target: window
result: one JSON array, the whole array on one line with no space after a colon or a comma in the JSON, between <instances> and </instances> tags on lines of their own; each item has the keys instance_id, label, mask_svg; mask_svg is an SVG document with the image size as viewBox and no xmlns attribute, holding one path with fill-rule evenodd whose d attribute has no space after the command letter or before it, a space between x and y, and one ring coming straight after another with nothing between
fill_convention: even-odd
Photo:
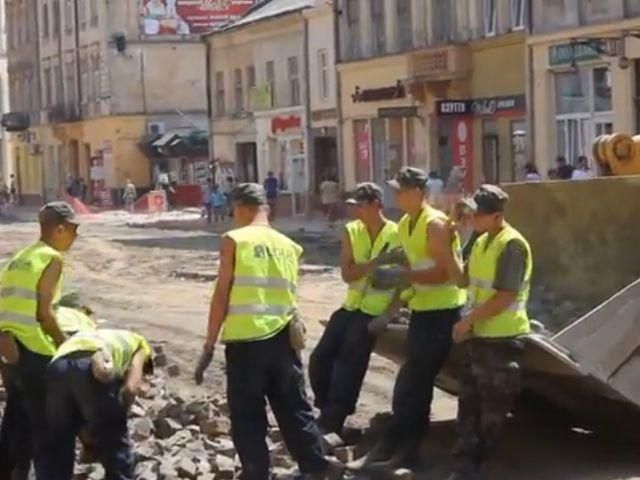
<instances>
[{"instance_id":1,"label":"window","mask_svg":"<svg viewBox=\"0 0 640 480\"><path fill-rule=\"evenodd\" d=\"M346 52L346 57L354 59L360 57L360 34L359 11L359 0L347 0L347 6L346 10L347 14L347 18L348 52Z\"/></svg>"},{"instance_id":2,"label":"window","mask_svg":"<svg viewBox=\"0 0 640 480\"><path fill-rule=\"evenodd\" d=\"M610 19L610 20L617 19L618 14L617 9L612 6L610 0L585 0L578 2L580 13L580 20L581 24L589 24Z\"/></svg>"},{"instance_id":3,"label":"window","mask_svg":"<svg viewBox=\"0 0 640 480\"><path fill-rule=\"evenodd\" d=\"M80 30L86 30L87 24L87 0L78 0L77 6L78 10L77 14L79 26Z\"/></svg>"},{"instance_id":4,"label":"window","mask_svg":"<svg viewBox=\"0 0 640 480\"><path fill-rule=\"evenodd\" d=\"M496 33L497 14L496 9L495 0L483 0L483 7L484 29L485 27L484 33L488 36L497 34Z\"/></svg>"},{"instance_id":5,"label":"window","mask_svg":"<svg viewBox=\"0 0 640 480\"><path fill-rule=\"evenodd\" d=\"M242 77L242 69L234 69L234 92L235 108L235 112L240 112L244 111L244 95Z\"/></svg>"},{"instance_id":6,"label":"window","mask_svg":"<svg viewBox=\"0 0 640 480\"><path fill-rule=\"evenodd\" d=\"M371 0L372 31L372 51L373 55L381 55L385 53L386 44L385 33L385 23L384 0Z\"/></svg>"},{"instance_id":7,"label":"window","mask_svg":"<svg viewBox=\"0 0 640 480\"><path fill-rule=\"evenodd\" d=\"M49 10L49 6L47 2L46 1L43 5L42 17L43 29L43 36L45 39L49 39L50 35L50 27Z\"/></svg>"},{"instance_id":8,"label":"window","mask_svg":"<svg viewBox=\"0 0 640 480\"><path fill-rule=\"evenodd\" d=\"M626 18L635 16L640 15L640 0L624 0L624 13Z\"/></svg>"},{"instance_id":9,"label":"window","mask_svg":"<svg viewBox=\"0 0 640 480\"><path fill-rule=\"evenodd\" d=\"M326 49L319 49L318 52L318 63L319 81L318 85L319 91L319 97L322 99L327 99L329 96L329 75L328 58L328 54Z\"/></svg>"},{"instance_id":10,"label":"window","mask_svg":"<svg viewBox=\"0 0 640 480\"><path fill-rule=\"evenodd\" d=\"M60 65L56 65L53 69L53 79L55 87L52 92L52 104L58 105L64 101L64 94L63 96L64 89L62 73Z\"/></svg>"},{"instance_id":11,"label":"window","mask_svg":"<svg viewBox=\"0 0 640 480\"><path fill-rule=\"evenodd\" d=\"M53 0L52 7L51 11L53 19L53 36L56 37L60 34L60 5L59 0Z\"/></svg>"},{"instance_id":12,"label":"window","mask_svg":"<svg viewBox=\"0 0 640 480\"><path fill-rule=\"evenodd\" d=\"M433 42L438 43L449 42L450 39L455 31L453 27L453 12L450 0L433 0L432 28L433 32Z\"/></svg>"},{"instance_id":13,"label":"window","mask_svg":"<svg viewBox=\"0 0 640 480\"><path fill-rule=\"evenodd\" d=\"M266 64L266 70L265 68L266 76L266 82L269 87L271 91L271 95L272 105L276 106L276 96L275 73L275 66L274 61L267 61Z\"/></svg>"},{"instance_id":14,"label":"window","mask_svg":"<svg viewBox=\"0 0 640 480\"><path fill-rule=\"evenodd\" d=\"M396 0L397 26L398 41L397 39L398 48L402 51L410 50L413 45L413 40L412 36L413 30L412 26L411 5L411 0Z\"/></svg>"},{"instance_id":15,"label":"window","mask_svg":"<svg viewBox=\"0 0 640 480\"><path fill-rule=\"evenodd\" d=\"M64 11L65 18L64 22L65 28L65 33L70 34L73 30L73 5L72 0L65 0L65 13Z\"/></svg>"},{"instance_id":16,"label":"window","mask_svg":"<svg viewBox=\"0 0 640 480\"><path fill-rule=\"evenodd\" d=\"M89 67L88 63L87 58L83 56L80 61L80 74L81 96L81 103L84 104L88 103L90 99L90 86Z\"/></svg>"},{"instance_id":17,"label":"window","mask_svg":"<svg viewBox=\"0 0 640 480\"><path fill-rule=\"evenodd\" d=\"M219 117L225 115L225 93L224 76L224 72L218 71L215 75L215 81L216 103L216 112Z\"/></svg>"},{"instance_id":18,"label":"window","mask_svg":"<svg viewBox=\"0 0 640 480\"><path fill-rule=\"evenodd\" d=\"M52 104L52 72L50 67L44 68L43 81L44 82L43 89L43 106L47 107Z\"/></svg>"},{"instance_id":19,"label":"window","mask_svg":"<svg viewBox=\"0 0 640 480\"><path fill-rule=\"evenodd\" d=\"M291 105L300 105L301 101L299 76L298 59L297 57L290 57L287 59L288 73L289 82L290 90L290 95Z\"/></svg>"},{"instance_id":20,"label":"window","mask_svg":"<svg viewBox=\"0 0 640 480\"><path fill-rule=\"evenodd\" d=\"M92 97L94 101L100 101L102 93L101 82L101 72L100 55L96 53L97 54L92 55L91 58L92 84Z\"/></svg>"},{"instance_id":21,"label":"window","mask_svg":"<svg viewBox=\"0 0 640 480\"><path fill-rule=\"evenodd\" d=\"M542 10L540 18L535 18L535 30L541 32L547 32L556 30L560 28L574 25L577 26L578 20L578 14L577 9L572 8L572 3L565 0L533 0L536 1L541 1L541 8Z\"/></svg>"},{"instance_id":22,"label":"window","mask_svg":"<svg viewBox=\"0 0 640 480\"><path fill-rule=\"evenodd\" d=\"M256 84L255 67L253 66L249 66L246 68L247 90L247 99L246 104L248 109L252 109L251 100L251 92L253 88L255 88Z\"/></svg>"},{"instance_id":23,"label":"window","mask_svg":"<svg viewBox=\"0 0 640 480\"><path fill-rule=\"evenodd\" d=\"M97 0L89 0L89 5L90 23L92 27L94 27L98 26L99 20L98 4Z\"/></svg>"},{"instance_id":24,"label":"window","mask_svg":"<svg viewBox=\"0 0 640 480\"><path fill-rule=\"evenodd\" d=\"M71 104L75 104L77 100L76 83L75 66L75 62L71 60L65 63L65 83L67 95L66 99L66 103Z\"/></svg>"},{"instance_id":25,"label":"window","mask_svg":"<svg viewBox=\"0 0 640 480\"><path fill-rule=\"evenodd\" d=\"M512 30L523 29L525 26L525 6L526 0L511 0L510 4L511 26Z\"/></svg>"}]
</instances>

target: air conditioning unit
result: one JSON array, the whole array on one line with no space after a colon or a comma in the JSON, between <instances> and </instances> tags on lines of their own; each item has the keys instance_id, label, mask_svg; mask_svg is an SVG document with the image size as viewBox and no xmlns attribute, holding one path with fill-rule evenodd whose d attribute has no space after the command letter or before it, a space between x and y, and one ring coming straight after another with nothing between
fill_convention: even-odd
<instances>
[{"instance_id":1,"label":"air conditioning unit","mask_svg":"<svg viewBox=\"0 0 640 480\"><path fill-rule=\"evenodd\" d=\"M147 125L147 130L150 135L161 135L165 133L165 126L164 122L152 122Z\"/></svg>"}]
</instances>

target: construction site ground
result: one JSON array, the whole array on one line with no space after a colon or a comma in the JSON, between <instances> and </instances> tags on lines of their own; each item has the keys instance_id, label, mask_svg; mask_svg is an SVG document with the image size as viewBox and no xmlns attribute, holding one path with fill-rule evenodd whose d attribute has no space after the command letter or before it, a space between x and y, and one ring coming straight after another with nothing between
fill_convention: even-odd
<instances>
[{"instance_id":1,"label":"construction site ground","mask_svg":"<svg viewBox=\"0 0 640 480\"><path fill-rule=\"evenodd\" d=\"M173 217L168 218L163 229L148 225L148 217L136 220L137 227L130 226L133 217L123 214L98 215L81 228L77 242L69 256L65 278L66 290L77 290L84 301L112 326L139 330L151 340L164 342L170 361L181 366L181 376L170 380L183 392L223 392L225 387L223 347L219 348L204 385L198 388L191 382L191 372L203 341L213 280L217 267L217 248L220 234L213 229L204 229L195 217L184 223ZM640 458L637 446L621 438L602 437L589 432L568 428L547 412L540 412L533 418L516 418L510 424L496 458L483 475L484 479L518 480L628 480L640 477ZM310 333L309 350L315 345L322 332L321 320L325 320L340 304L344 291L337 267L338 255L338 234L320 222L281 222L282 228L303 245L306 251L299 291L299 303ZM444 479L451 463L449 452L455 439L456 399L436 391L431 432L424 445L427 468L418 478ZM349 421L356 426L365 426L374 414L388 411L397 365L374 354L360 399L357 415ZM0 262L4 262L16 250L35 239L38 225L27 221L0 222Z\"/></svg>"}]
</instances>

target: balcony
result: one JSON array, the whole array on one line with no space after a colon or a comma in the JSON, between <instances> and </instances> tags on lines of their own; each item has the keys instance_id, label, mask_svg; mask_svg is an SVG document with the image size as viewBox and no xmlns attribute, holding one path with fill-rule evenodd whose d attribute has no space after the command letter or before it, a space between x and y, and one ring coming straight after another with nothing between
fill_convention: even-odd
<instances>
[{"instance_id":1,"label":"balcony","mask_svg":"<svg viewBox=\"0 0 640 480\"><path fill-rule=\"evenodd\" d=\"M6 131L11 132L18 132L27 130L30 126L31 123L29 114L25 112L10 112L3 115L0 124Z\"/></svg>"},{"instance_id":2,"label":"balcony","mask_svg":"<svg viewBox=\"0 0 640 480\"><path fill-rule=\"evenodd\" d=\"M60 123L68 123L77 121L81 119L80 111L76 104L59 104L61 105L56 105L50 108L48 112L48 117L49 123L53 124Z\"/></svg>"},{"instance_id":3,"label":"balcony","mask_svg":"<svg viewBox=\"0 0 640 480\"><path fill-rule=\"evenodd\" d=\"M455 80L467 77L470 73L471 58L469 48L464 45L449 45L444 47L426 49L413 53L410 58L409 63L409 67L410 77L417 82L438 82Z\"/></svg>"}]
</instances>

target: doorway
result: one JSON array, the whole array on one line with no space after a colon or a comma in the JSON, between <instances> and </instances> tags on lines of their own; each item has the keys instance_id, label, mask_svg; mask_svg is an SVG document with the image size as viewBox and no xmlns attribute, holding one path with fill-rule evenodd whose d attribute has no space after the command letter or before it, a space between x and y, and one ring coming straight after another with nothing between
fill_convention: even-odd
<instances>
[{"instance_id":1,"label":"doorway","mask_svg":"<svg viewBox=\"0 0 640 480\"><path fill-rule=\"evenodd\" d=\"M314 138L314 163L312 185L315 185L315 193L319 194L319 186L326 177L333 177L338 181L337 148L337 141L335 136L318 136Z\"/></svg>"},{"instance_id":2,"label":"doorway","mask_svg":"<svg viewBox=\"0 0 640 480\"><path fill-rule=\"evenodd\" d=\"M254 142L236 143L237 170L238 181L243 182L254 183L258 182L257 153L256 143Z\"/></svg>"}]
</instances>

